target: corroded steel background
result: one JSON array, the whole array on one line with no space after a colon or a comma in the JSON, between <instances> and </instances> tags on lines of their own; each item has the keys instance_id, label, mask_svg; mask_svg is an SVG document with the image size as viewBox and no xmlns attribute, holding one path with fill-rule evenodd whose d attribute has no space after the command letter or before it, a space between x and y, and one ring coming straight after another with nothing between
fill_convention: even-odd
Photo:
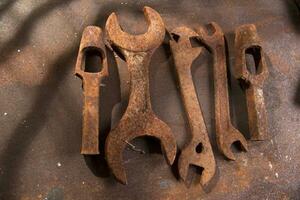
<instances>
[{"instance_id":1,"label":"corroded steel background","mask_svg":"<svg viewBox=\"0 0 300 200\"><path fill-rule=\"evenodd\" d=\"M3 0L0 4L0 155L0 199L49 199L53 200L72 199L239 199L299 199L300 195L300 70L300 12L295 0L223 0L194 0L182 1L176 0L144 1L48 0ZM180 25L195 27L215 20L224 30L229 48L229 64L233 67L234 28L245 23L254 23L262 40L262 45L266 53L266 60L269 67L269 77L264 86L264 96L269 119L270 140L259 142L249 142L249 153L237 152L235 162L225 160L216 147L213 118L213 99L212 58L207 52L194 62L193 76L216 158L218 170L214 186L207 195L197 184L188 188L177 180L176 167L171 170L160 153L160 146L156 141L139 139L133 142L138 149L142 149L147 154L142 154L129 148L124 153L124 159L129 185L124 186L116 182L110 175L102 156L86 157L80 155L82 111L82 98L81 81L74 76L73 72L82 31L88 25L97 25L103 27L109 14L114 11L118 13L119 21L128 33L142 33L147 29L142 10L144 4L152 7L161 14L169 31ZM187 140L188 132L186 118L174 76L174 67L168 44L164 44L154 53L150 68L150 86L153 108L157 115L170 126L178 142L178 147L182 148ZM110 113L114 106L121 99L119 84L124 81L118 79L117 67L112 55L108 53L108 60L110 75L103 83L101 98L101 136L105 136L110 130ZM248 137L246 107L245 97L236 80L232 76L230 89L233 123ZM120 106L116 106L113 113L117 113Z\"/></svg>"}]
</instances>

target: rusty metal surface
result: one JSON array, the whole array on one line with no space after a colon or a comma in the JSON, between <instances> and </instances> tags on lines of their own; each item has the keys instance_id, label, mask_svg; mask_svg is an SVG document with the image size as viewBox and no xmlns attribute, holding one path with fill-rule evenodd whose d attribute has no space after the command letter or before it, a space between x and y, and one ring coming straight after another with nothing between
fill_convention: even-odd
<instances>
[{"instance_id":1,"label":"rusty metal surface","mask_svg":"<svg viewBox=\"0 0 300 200\"><path fill-rule=\"evenodd\" d=\"M248 115L249 125L249 129L251 136L251 140L264 140L268 138L268 133L267 115L264 100L263 89L263 85L268 76L268 70L260 39L258 36L257 31L255 25L251 24L249 25L245 25L238 27L235 31L235 68L236 78L242 81L246 88L246 96ZM252 62L247 59L247 54L253 58Z\"/></svg>"},{"instance_id":2,"label":"rusty metal surface","mask_svg":"<svg viewBox=\"0 0 300 200\"><path fill-rule=\"evenodd\" d=\"M106 51L103 40L102 32L100 28L95 26L90 26L84 29L81 41L78 55L75 70L76 75L80 77L83 81L84 99L83 115L82 134L82 141L81 154L99 154L99 97L101 81L105 76L108 76L108 71L107 60L105 51ZM98 51L102 63L91 63L98 67L102 65L102 69L92 71L84 68L88 67L86 62L88 51L92 51Z\"/></svg>"},{"instance_id":3,"label":"rusty metal surface","mask_svg":"<svg viewBox=\"0 0 300 200\"><path fill-rule=\"evenodd\" d=\"M0 113L0 199L16 200L41 199L142 199L233 199L299 199L300 171L299 135L300 103L300 27L299 10L294 0L250 0L202 1L197 0L177 1L117 1L67 0L13 1L1 1L0 8L0 56ZM138 139L131 142L137 147L147 153L141 154L128 148L122 154L129 184L125 186L117 182L110 173L101 153L105 150L100 148L100 155L83 157L79 153L81 144L82 124L82 81L73 75L81 34L87 25L97 25L103 29L107 18L112 12L116 12L120 23L125 31L133 34L146 32L147 26L142 9L146 4L160 13L168 30L184 25L193 28L214 21L218 23L224 31L228 47L228 67L232 71L234 64L234 29L244 24L255 24L264 50L270 76L265 82L263 88L269 126L269 140L248 143L249 151L235 153L236 160L232 162L225 159L217 149L215 135L213 93L213 57L206 51L192 63L192 74L195 87L201 106L217 164L216 183L209 193L205 193L199 185L193 185L189 188L177 178L175 161L171 171L161 154L158 142L146 139ZM168 44L163 43L154 53L149 66L149 77L152 108L159 118L168 124L176 137L180 150L188 140L189 131L174 72L174 65ZM109 76L104 79L100 99L100 137L107 135L110 130L111 111L120 100L120 82L116 65L112 55L108 53ZM236 79L230 76L229 88L232 123L249 139L246 98Z\"/></svg>"},{"instance_id":4,"label":"rusty metal surface","mask_svg":"<svg viewBox=\"0 0 300 200\"><path fill-rule=\"evenodd\" d=\"M214 58L213 62L214 82L214 101L216 134L216 138L219 150L225 155L228 159L235 160L235 157L233 153L231 148L234 143L238 141L242 149L248 151L247 142L243 134L232 125L230 113L230 107L228 89L227 67L225 50L225 41L224 34L220 26L216 22L211 22L205 27L201 27L197 29L200 39L207 47L212 53Z\"/></svg>"},{"instance_id":5,"label":"rusty metal surface","mask_svg":"<svg viewBox=\"0 0 300 200\"><path fill-rule=\"evenodd\" d=\"M170 41L170 45L178 78L179 85L182 98L187 117L191 135L188 142L181 151L178 163L179 176L185 181L187 181L188 172L190 165L193 165L202 168L200 181L196 181L204 186L208 184L215 174L216 164L211 145L209 140L208 133L203 117L196 91L193 82L192 73L191 69L193 61L202 53L202 47L192 47L190 39L199 36L196 32L186 27L179 27L172 30L172 34L178 38Z\"/></svg>"},{"instance_id":6,"label":"rusty metal surface","mask_svg":"<svg viewBox=\"0 0 300 200\"><path fill-rule=\"evenodd\" d=\"M144 10L145 15L149 24L148 32L138 35L131 35L122 31L115 14L110 15L108 19L105 27L110 43L120 50L124 57L125 58L130 76L129 80L130 90L128 105L124 114L118 124L110 132L106 139L105 148L106 160L109 167L117 180L124 184L127 184L127 179L123 163L123 151L130 141L138 137L146 136L153 137L159 140L163 152L168 163L168 164L172 165L175 159L177 149L175 138L169 126L159 119L152 110L149 86L149 70L148 68L153 54L163 41L165 34L165 27L163 21L158 13L150 7L145 7Z\"/></svg>"}]
</instances>

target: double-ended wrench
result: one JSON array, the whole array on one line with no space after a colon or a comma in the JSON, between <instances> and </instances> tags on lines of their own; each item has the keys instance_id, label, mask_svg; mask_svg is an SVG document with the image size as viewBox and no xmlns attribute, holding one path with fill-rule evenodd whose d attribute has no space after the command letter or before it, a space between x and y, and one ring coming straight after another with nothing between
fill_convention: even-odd
<instances>
[{"instance_id":1,"label":"double-ended wrench","mask_svg":"<svg viewBox=\"0 0 300 200\"><path fill-rule=\"evenodd\" d=\"M110 44L118 49L122 53L125 58L130 76L130 95L127 109L116 127L112 129L107 138L105 148L106 159L111 170L117 180L124 184L127 184L127 179L122 160L122 153L128 142L137 137L146 136L156 137L161 142L162 151L169 165L173 163L176 155L176 142L170 128L156 116L152 109L150 98L149 83L149 66L150 60L155 50L160 46L164 39L165 33L165 27L162 19L158 13L149 7L144 7L144 13L149 25L148 30L146 33L138 35L131 35L123 31L122 30L118 22L116 14L112 13L109 17L106 23L106 31Z\"/></svg>"},{"instance_id":2,"label":"double-ended wrench","mask_svg":"<svg viewBox=\"0 0 300 200\"><path fill-rule=\"evenodd\" d=\"M203 27L199 27L196 31L198 33L201 40L212 54L213 54L214 58L213 64L214 78L214 88L215 110L215 120L216 132L217 144L219 149L228 159L235 160L235 157L231 149L231 145L236 142L239 142L243 150L247 151L247 142L242 133L235 128L232 124L230 116L230 106L229 101L228 88L227 69L226 64L225 43L224 34L220 26L213 22L206 26L207 30ZM210 33L208 29L212 31Z\"/></svg>"},{"instance_id":3,"label":"double-ended wrench","mask_svg":"<svg viewBox=\"0 0 300 200\"><path fill-rule=\"evenodd\" d=\"M186 181L188 174L189 166L192 165L203 168L200 180L201 185L207 185L214 175L216 169L216 165L206 126L203 117L200 105L198 101L197 94L193 82L191 70L193 61L201 54L203 47L192 47L190 40L192 38L197 38L198 34L191 29L184 27L180 27L173 30L170 34L177 36L177 40L174 39L170 41L171 50L173 55L181 93L182 99L187 116L188 122L190 129L191 137L182 150L180 155L178 164L179 174L182 180Z\"/></svg>"}]
</instances>

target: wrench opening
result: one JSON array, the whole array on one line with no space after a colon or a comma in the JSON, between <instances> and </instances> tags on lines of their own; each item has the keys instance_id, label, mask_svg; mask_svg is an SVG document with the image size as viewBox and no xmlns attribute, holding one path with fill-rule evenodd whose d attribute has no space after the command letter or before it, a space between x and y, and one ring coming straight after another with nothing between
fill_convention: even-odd
<instances>
[{"instance_id":1,"label":"wrench opening","mask_svg":"<svg viewBox=\"0 0 300 200\"><path fill-rule=\"evenodd\" d=\"M189 188L192 184L198 185L197 184L201 183L201 176L202 176L205 169L203 167L191 164L190 166L189 164L188 175L187 173L186 183Z\"/></svg>"},{"instance_id":2,"label":"wrench opening","mask_svg":"<svg viewBox=\"0 0 300 200\"><path fill-rule=\"evenodd\" d=\"M195 151L198 153L202 153L203 152L203 148L204 148L202 143L201 142L196 146Z\"/></svg>"},{"instance_id":3,"label":"wrench opening","mask_svg":"<svg viewBox=\"0 0 300 200\"><path fill-rule=\"evenodd\" d=\"M214 25L210 23L205 25L205 29L207 36L213 36L216 32L217 31Z\"/></svg>"},{"instance_id":4,"label":"wrench opening","mask_svg":"<svg viewBox=\"0 0 300 200\"><path fill-rule=\"evenodd\" d=\"M257 75L261 73L262 73L261 58L261 47L257 45L255 45L246 49L245 52L246 66L248 71L252 74Z\"/></svg>"},{"instance_id":5,"label":"wrench opening","mask_svg":"<svg viewBox=\"0 0 300 200\"><path fill-rule=\"evenodd\" d=\"M237 153L240 151L246 151L247 150L239 140L234 141L231 145L230 150L231 148L232 152Z\"/></svg>"},{"instance_id":6,"label":"wrench opening","mask_svg":"<svg viewBox=\"0 0 300 200\"><path fill-rule=\"evenodd\" d=\"M83 49L83 61L81 67L81 68L84 72L93 73L97 73L102 71L103 65L103 54L102 50L96 47L87 47Z\"/></svg>"},{"instance_id":7,"label":"wrench opening","mask_svg":"<svg viewBox=\"0 0 300 200\"><path fill-rule=\"evenodd\" d=\"M149 136L145 135L147 136L143 136L137 137L135 138L130 141L126 141L127 144L126 149L129 149L135 152L142 154L162 154L161 144L160 143L159 139L156 138L152 136ZM124 156L124 153L123 154Z\"/></svg>"}]
</instances>

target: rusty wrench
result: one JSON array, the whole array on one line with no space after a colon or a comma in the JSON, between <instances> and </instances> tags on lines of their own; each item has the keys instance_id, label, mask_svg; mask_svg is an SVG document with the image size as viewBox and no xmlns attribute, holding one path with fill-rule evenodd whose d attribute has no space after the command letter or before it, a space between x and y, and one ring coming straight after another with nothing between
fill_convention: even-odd
<instances>
[{"instance_id":1,"label":"rusty wrench","mask_svg":"<svg viewBox=\"0 0 300 200\"><path fill-rule=\"evenodd\" d=\"M84 100L83 115L82 145L81 150L81 154L99 154L99 101L100 85L102 78L108 75L108 69L105 48L102 38L102 32L100 28L95 26L89 26L84 29L81 41L78 55L75 70L75 74L80 77L83 81ZM102 70L99 72L90 72L85 70L86 58L88 51L96 51L101 58L101 63L99 63L99 68L102 63Z\"/></svg>"},{"instance_id":2,"label":"rusty wrench","mask_svg":"<svg viewBox=\"0 0 300 200\"><path fill-rule=\"evenodd\" d=\"M233 126L230 117L230 108L228 90L228 84L226 63L225 46L225 41L223 32L220 26L213 22L208 25L208 28L212 31L211 35L204 27L200 27L196 30L202 41L212 53L214 56L214 62L213 66L214 76L215 114L215 120L217 144L220 150L228 159L235 160L235 157L231 149L231 145L235 142L239 142L243 150L247 151L247 142L243 135Z\"/></svg>"},{"instance_id":3,"label":"rusty wrench","mask_svg":"<svg viewBox=\"0 0 300 200\"><path fill-rule=\"evenodd\" d=\"M246 97L248 113L249 127L252 140L263 140L267 138L267 114L264 101L263 92L263 86L264 82L268 76L268 70L263 51L262 50L260 37L259 39L256 28L254 24L249 24L238 27L235 32L236 35L235 40L235 70L236 78L245 82L246 84ZM246 59L246 54L253 56L254 62L255 63L251 63L254 71L252 73L247 67L248 63Z\"/></svg>"},{"instance_id":4,"label":"rusty wrench","mask_svg":"<svg viewBox=\"0 0 300 200\"><path fill-rule=\"evenodd\" d=\"M151 57L154 52L163 41L165 34L165 27L163 21L158 13L149 7L144 7L144 13L149 24L148 30L146 33L138 35L131 35L125 32L123 32L119 24L115 13L112 13L109 17L106 23L106 30L109 42L118 49L124 55L130 75L130 93L128 106L120 121L115 128L112 129L107 138L105 147L106 153L106 158L109 166L117 180L124 184L127 184L127 179L122 160L122 153L129 141L137 137L144 136L151 136L160 140L162 149L168 163L173 164L176 154L176 142L170 128L166 124L156 117L151 107L149 84L149 78L148 69Z\"/></svg>"},{"instance_id":5,"label":"rusty wrench","mask_svg":"<svg viewBox=\"0 0 300 200\"><path fill-rule=\"evenodd\" d=\"M180 177L185 181L187 177L189 166L192 165L198 166L203 168L200 181L201 185L206 185L211 179L214 176L216 165L211 145L209 139L206 127L193 82L191 71L192 62L199 56L202 51L202 47L197 47L193 48L190 42L190 38L198 37L198 34L192 30L186 27L179 27L172 31L172 35L174 34L179 37L177 41L172 39L170 42L171 50L173 55L179 83L181 94L186 112L191 133L191 138L182 151L180 156L178 165Z\"/></svg>"}]
</instances>

